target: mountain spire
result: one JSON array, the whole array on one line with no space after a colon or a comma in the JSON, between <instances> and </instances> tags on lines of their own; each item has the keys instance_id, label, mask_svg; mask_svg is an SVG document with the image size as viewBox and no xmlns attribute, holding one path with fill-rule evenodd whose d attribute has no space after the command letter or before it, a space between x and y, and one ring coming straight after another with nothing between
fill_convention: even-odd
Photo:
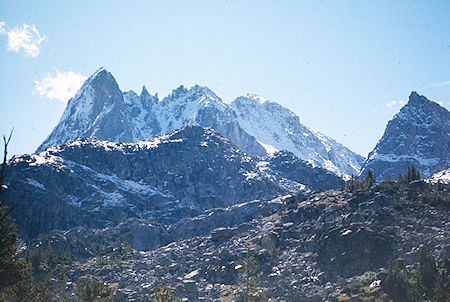
<instances>
[{"instance_id":1,"label":"mountain spire","mask_svg":"<svg viewBox=\"0 0 450 302\"><path fill-rule=\"evenodd\" d=\"M404 106L401 109L388 124L382 137L377 144L375 148L367 157L360 175L365 175L369 170L374 171L379 176L379 180L383 180L385 176L396 177L399 173L404 174L409 166L415 166L424 177L430 177L432 174L447 168L450 166L450 138L448 134L450 133L450 112L440 105L413 91L410 95L408 103Z\"/></svg>"}]
</instances>

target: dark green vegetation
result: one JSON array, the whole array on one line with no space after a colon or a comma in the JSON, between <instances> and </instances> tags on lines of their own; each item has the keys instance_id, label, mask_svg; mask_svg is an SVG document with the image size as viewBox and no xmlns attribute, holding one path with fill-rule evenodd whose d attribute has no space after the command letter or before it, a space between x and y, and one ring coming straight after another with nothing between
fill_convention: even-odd
<instances>
[{"instance_id":1,"label":"dark green vegetation","mask_svg":"<svg viewBox=\"0 0 450 302\"><path fill-rule=\"evenodd\" d=\"M17 250L18 236L14 231L15 226L9 215L14 208L10 208L2 202L2 192L7 189L4 183L6 172L6 168L7 148L11 138L11 134L9 138L3 137L4 143L4 156L3 163L0 170L0 301L4 302L33 301L70 301L91 302L95 301L102 302L112 301L114 293L109 287L94 279L80 279L77 286L75 283L72 287L68 287L66 281L66 268L75 259L69 249L66 253L54 252L50 246L44 251L39 247L32 249L27 249L24 259L20 258Z\"/></svg>"},{"instance_id":2,"label":"dark green vegetation","mask_svg":"<svg viewBox=\"0 0 450 302\"><path fill-rule=\"evenodd\" d=\"M426 301L445 302L450 300L450 284L447 277L448 267L448 262L444 267L438 268L435 260L425 249L421 249L418 266L414 268L407 268L399 261L391 262L387 271L379 274L368 272L363 275L356 278L342 289L337 291L330 299L330 301L347 301L351 299L354 301L387 301L403 302L414 301Z\"/></svg>"},{"instance_id":3,"label":"dark green vegetation","mask_svg":"<svg viewBox=\"0 0 450 302\"><path fill-rule=\"evenodd\" d=\"M32 269L30 264L20 260L16 252L17 235L13 230L14 226L9 215L12 209L5 205L2 199L2 194L6 188L4 181L6 173L6 169L7 147L11 138L11 134L7 140L4 135L4 156L3 163L0 170L0 295L0 300L26 300L36 295L37 289L33 282L31 273Z\"/></svg>"},{"instance_id":4,"label":"dark green vegetation","mask_svg":"<svg viewBox=\"0 0 450 302\"><path fill-rule=\"evenodd\" d=\"M241 302L256 302L265 301L264 294L258 283L258 278L259 268L258 264L254 258L254 255L249 248L244 258L240 263L239 277L239 281L234 291L234 301Z\"/></svg>"},{"instance_id":5,"label":"dark green vegetation","mask_svg":"<svg viewBox=\"0 0 450 302\"><path fill-rule=\"evenodd\" d=\"M390 176L386 176L384 180L377 184L376 181L376 177L370 170L362 180L355 176L352 176L351 179L346 182L346 190L353 193L362 192L367 192L372 190L379 191L385 191L390 193L403 192L408 192L408 199L405 203L396 205L398 207L410 205L420 205L421 202L433 205L439 205L450 206L450 194L447 186L441 183L427 183L421 180L420 172L413 166L409 167L404 175L399 174L396 179L392 179Z\"/></svg>"},{"instance_id":6,"label":"dark green vegetation","mask_svg":"<svg viewBox=\"0 0 450 302\"><path fill-rule=\"evenodd\" d=\"M164 286L160 288L156 290L155 289L154 298L155 302L177 302L181 300L177 298L173 291L173 290L166 286Z\"/></svg>"}]
</instances>

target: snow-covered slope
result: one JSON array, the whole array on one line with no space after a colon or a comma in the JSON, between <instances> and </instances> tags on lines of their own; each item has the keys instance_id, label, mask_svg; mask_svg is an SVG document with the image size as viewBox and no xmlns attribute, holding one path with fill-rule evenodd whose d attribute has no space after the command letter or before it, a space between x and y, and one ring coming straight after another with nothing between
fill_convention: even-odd
<instances>
[{"instance_id":1,"label":"snow-covered slope","mask_svg":"<svg viewBox=\"0 0 450 302\"><path fill-rule=\"evenodd\" d=\"M36 151L40 152L49 147L72 141L84 137L95 137L99 139L120 142L132 142L149 139L180 128L184 125L197 125L215 130L231 141L240 149L251 155L263 156L279 150L289 150L302 159L325 168L341 176L358 173L362 158L335 141L301 124L297 116L287 109L275 103L256 96L240 97L230 105L226 104L209 88L196 85L190 89L180 86L160 102L157 95L150 95L144 85L140 96L132 90L122 93L113 75L101 67L84 84L78 93L69 101L61 120L49 136Z\"/></svg>"},{"instance_id":2,"label":"snow-covered slope","mask_svg":"<svg viewBox=\"0 0 450 302\"><path fill-rule=\"evenodd\" d=\"M378 180L382 180L387 174L395 178L399 173L404 174L408 166L414 165L424 177L429 177L435 173L450 167L450 112L436 103L429 100L425 97L412 92L409 98L409 102L400 110L388 124L382 137L372 152L368 155L361 173L363 176L369 169L376 173Z\"/></svg>"},{"instance_id":3,"label":"snow-covered slope","mask_svg":"<svg viewBox=\"0 0 450 302\"><path fill-rule=\"evenodd\" d=\"M268 152L272 152L276 150L289 150L301 159L325 168L341 176L346 176L358 173L363 159L362 157L356 154L334 140L324 135L313 129L306 127L300 122L299 117L289 110L283 107L277 103L265 98L250 94L247 94L238 98L232 102L231 106L237 114L239 123L246 132L252 135L261 143L265 146Z\"/></svg>"}]
</instances>

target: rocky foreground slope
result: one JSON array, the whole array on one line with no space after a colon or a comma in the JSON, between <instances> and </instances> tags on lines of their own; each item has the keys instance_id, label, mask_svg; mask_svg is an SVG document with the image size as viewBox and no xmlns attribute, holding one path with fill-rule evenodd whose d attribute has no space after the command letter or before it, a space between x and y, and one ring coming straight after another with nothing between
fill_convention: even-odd
<instances>
[{"instance_id":1,"label":"rocky foreground slope","mask_svg":"<svg viewBox=\"0 0 450 302\"><path fill-rule=\"evenodd\" d=\"M44 249L48 243L56 248L69 247L76 253L78 246L85 250L84 258L71 264L68 273L69 280L75 281L84 276L94 276L116 288L116 301L148 301L156 288L166 284L174 289L177 296L193 301L229 301L232 285L237 283L241 261L249 249L254 253L260 269L258 281L266 296L274 301L316 301L333 300L333 294L347 285L359 275L372 271L370 283L382 279L389 263L396 259L411 267L417 265L420 247L425 247L437 260L439 265L448 265L450 248L449 187L443 184L428 184L419 180L400 186L392 183L375 186L368 190L346 191L329 191L307 195L288 196L259 204L246 221L236 221L225 228L215 229L202 236L194 236L159 247L137 246L133 249L119 248L110 238L117 239L130 232L137 235L127 242L136 243L143 234L149 233L152 223L143 221L129 221L128 225L93 231L79 229L64 233L55 233L38 241ZM248 204L238 207L218 210L194 219L196 224L208 225L208 219L218 219L228 211L228 216L253 207ZM172 228L165 230L165 236L175 236ZM182 226L188 233L191 225L187 223ZM98 242L106 243L101 248Z\"/></svg>"}]
</instances>

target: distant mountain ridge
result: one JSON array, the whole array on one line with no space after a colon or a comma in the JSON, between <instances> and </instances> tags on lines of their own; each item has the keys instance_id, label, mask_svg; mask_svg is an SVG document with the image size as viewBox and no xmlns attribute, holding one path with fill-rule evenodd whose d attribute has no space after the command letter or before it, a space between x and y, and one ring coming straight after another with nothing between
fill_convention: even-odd
<instances>
[{"instance_id":1,"label":"distant mountain ridge","mask_svg":"<svg viewBox=\"0 0 450 302\"><path fill-rule=\"evenodd\" d=\"M361 175L365 175L370 170L375 173L379 181L383 180L386 176L397 177L398 174L404 174L408 167L413 165L419 170L423 177L427 178L438 172L450 168L450 112L443 107L414 92L409 96L409 102L394 117L388 124L383 135L372 152L370 152L365 162L361 171Z\"/></svg>"},{"instance_id":2,"label":"distant mountain ridge","mask_svg":"<svg viewBox=\"0 0 450 302\"><path fill-rule=\"evenodd\" d=\"M132 142L148 139L180 128L184 125L191 124L213 129L229 139L242 150L251 155L263 156L285 149L292 152L301 159L325 168L341 176L358 174L363 158L335 141L301 124L297 116L287 109L272 101L267 101L265 105L258 102L263 98L252 95L248 95L238 98L230 105L226 104L212 90L197 85L189 89L181 86L159 102L157 95L150 95L144 85L140 95L132 91L122 92L112 74L101 67L89 77L74 97L70 99L59 123L43 143L38 147L37 153L47 148L85 137L93 137L103 140L119 142ZM268 110L273 110L270 115Z\"/></svg>"}]
</instances>

